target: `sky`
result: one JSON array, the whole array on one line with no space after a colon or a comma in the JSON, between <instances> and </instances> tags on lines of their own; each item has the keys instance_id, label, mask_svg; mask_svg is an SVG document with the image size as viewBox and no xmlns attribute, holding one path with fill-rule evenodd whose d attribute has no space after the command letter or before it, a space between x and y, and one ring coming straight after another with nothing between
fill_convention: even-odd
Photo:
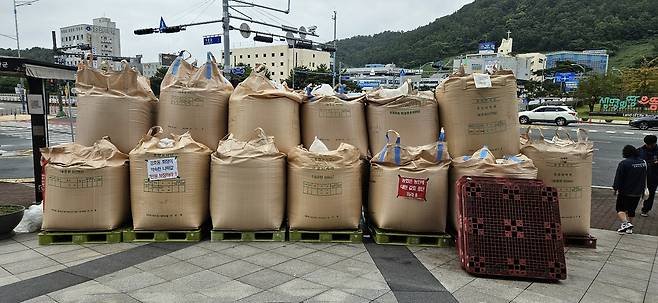
<instances>
[{"instance_id":1,"label":"sky","mask_svg":"<svg viewBox=\"0 0 658 303\"><path fill-rule=\"evenodd\" d=\"M217 54L223 50L222 44L203 46L203 36L222 33L221 23L190 27L186 31L170 34L133 35L133 30L148 27L158 27L161 16L169 26L195 22L221 19L222 0L190 0L184 1L162 0L41 0L33 4L18 7L18 21L21 49L37 46L52 49L51 31L56 30L59 45L59 28L79 24L91 24L93 18L108 17L117 24L121 34L121 56L143 55L143 62L156 62L159 53L174 53L186 49L196 58L204 58L207 50ZM324 42L333 40L333 30L332 11L337 11L337 39L348 38L357 35L370 35L386 31L408 31L427 24L442 16L450 14L473 0L387 0L369 1L347 0L291 0L291 12L287 14L257 8L235 7L255 20L276 24L284 24L298 27L316 25L318 37L312 37L313 41ZM12 0L0 0L0 48L16 48L16 41L1 35L15 36ZM262 44L242 37L238 31L231 31L231 47L248 47ZM287 0L257 0L253 3L284 9L287 7ZM275 34L284 34L281 30L250 23L252 29ZM231 25L238 28L243 21L232 20ZM232 10L231 15L243 16ZM232 1L230 5L242 5Z\"/></svg>"}]
</instances>

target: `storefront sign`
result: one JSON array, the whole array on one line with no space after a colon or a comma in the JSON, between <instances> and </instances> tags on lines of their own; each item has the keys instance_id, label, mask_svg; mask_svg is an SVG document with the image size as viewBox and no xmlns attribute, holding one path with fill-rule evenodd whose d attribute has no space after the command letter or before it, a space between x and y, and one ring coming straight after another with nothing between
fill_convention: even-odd
<instances>
[{"instance_id":1,"label":"storefront sign","mask_svg":"<svg viewBox=\"0 0 658 303\"><path fill-rule=\"evenodd\" d=\"M619 111L636 110L640 111L643 110L658 111L658 96L648 97L650 96L628 96L624 99L621 99L613 97L600 97L599 102L601 106L601 112L612 112Z\"/></svg>"}]
</instances>

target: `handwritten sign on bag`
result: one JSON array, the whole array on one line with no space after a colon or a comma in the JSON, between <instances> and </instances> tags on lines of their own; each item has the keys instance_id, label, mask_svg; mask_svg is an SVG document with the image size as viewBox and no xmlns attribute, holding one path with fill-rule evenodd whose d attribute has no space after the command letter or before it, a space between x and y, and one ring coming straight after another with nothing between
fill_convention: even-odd
<instances>
[{"instance_id":1,"label":"handwritten sign on bag","mask_svg":"<svg viewBox=\"0 0 658 303\"><path fill-rule=\"evenodd\" d=\"M177 159L174 157L170 157L166 158L162 158L152 159L147 160L147 172L149 181L171 179L176 178L179 176L177 164Z\"/></svg>"}]
</instances>

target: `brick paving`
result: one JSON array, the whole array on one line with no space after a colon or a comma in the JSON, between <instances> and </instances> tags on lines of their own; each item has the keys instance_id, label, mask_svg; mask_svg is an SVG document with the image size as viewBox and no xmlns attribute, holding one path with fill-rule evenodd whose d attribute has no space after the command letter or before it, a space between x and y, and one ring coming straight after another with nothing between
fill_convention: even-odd
<instances>
[{"instance_id":1,"label":"brick paving","mask_svg":"<svg viewBox=\"0 0 658 303\"><path fill-rule=\"evenodd\" d=\"M611 189L593 188L592 191L592 204L591 227L594 228L610 230L616 230L619 226L620 222L617 218L615 209L616 197ZM658 236L658 214L655 208L649 212L649 217L643 217L639 216L641 206L641 202L637 210L637 216L633 222L634 226L633 231L635 233Z\"/></svg>"}]
</instances>

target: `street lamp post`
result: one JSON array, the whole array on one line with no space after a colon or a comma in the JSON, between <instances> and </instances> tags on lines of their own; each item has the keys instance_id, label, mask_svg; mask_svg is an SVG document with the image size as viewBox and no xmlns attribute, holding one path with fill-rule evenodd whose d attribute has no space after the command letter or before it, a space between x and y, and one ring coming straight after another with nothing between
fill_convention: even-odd
<instances>
[{"instance_id":1,"label":"street lamp post","mask_svg":"<svg viewBox=\"0 0 658 303\"><path fill-rule=\"evenodd\" d=\"M17 57L20 58L21 56L20 47L19 34L17 16L17 7L21 6L30 5L40 0L33 0L19 1L13 0L13 7L15 26L15 38L17 46ZM26 110L26 106L24 97L25 93L20 93L19 96L21 100L22 110L24 111ZM22 77L19 78L20 84L20 89L23 90L24 88L24 81Z\"/></svg>"}]
</instances>

